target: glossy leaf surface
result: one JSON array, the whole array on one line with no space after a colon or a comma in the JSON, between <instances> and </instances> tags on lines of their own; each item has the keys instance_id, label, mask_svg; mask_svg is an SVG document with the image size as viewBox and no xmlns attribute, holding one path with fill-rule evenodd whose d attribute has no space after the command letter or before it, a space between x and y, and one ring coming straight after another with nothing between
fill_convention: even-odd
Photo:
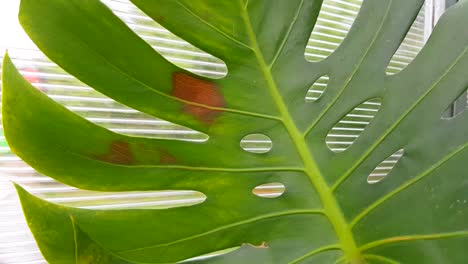
<instances>
[{"instance_id":1,"label":"glossy leaf surface","mask_svg":"<svg viewBox=\"0 0 468 264\"><path fill-rule=\"evenodd\" d=\"M347 38L333 54L321 62L307 62L304 57L304 50L322 4L320 0L158 0L131 0L134 4L167 29L201 49L223 60L230 71L223 79L209 79L195 75L168 62L134 33L98 0L21 0L20 21L32 39L49 58L83 82L110 97L138 110L205 133L210 137L205 143L131 137L117 134L87 121L54 102L23 79L6 55L3 66L3 123L7 140L13 151L38 171L67 184L85 189L103 191L172 190L196 190L206 195L206 202L192 206L167 209L87 210L56 205L37 198L17 187L28 223L43 254L50 263L173 263L225 249L238 248L228 253L212 258L187 261L193 263L464 263L468 238L468 182L465 170L468 159L468 113L462 113L451 119L440 119L441 115L468 85L468 1L463 0L445 13L425 47L414 61L400 73L388 77L385 69L423 4L422 0L366 0ZM363 102L379 97L382 104L376 116L348 149L336 154L328 148L324 139L337 122ZM404 150L403 156L385 179L372 185L367 183L367 177L376 166L400 149ZM252 153L241 149L240 140L249 134L263 134L272 140L272 149L265 153ZM327 88L318 101L306 102L304 96L317 79L326 75L330 79ZM280 183L286 188L281 196L270 199L255 195L252 190L267 183Z\"/></svg>"}]
</instances>

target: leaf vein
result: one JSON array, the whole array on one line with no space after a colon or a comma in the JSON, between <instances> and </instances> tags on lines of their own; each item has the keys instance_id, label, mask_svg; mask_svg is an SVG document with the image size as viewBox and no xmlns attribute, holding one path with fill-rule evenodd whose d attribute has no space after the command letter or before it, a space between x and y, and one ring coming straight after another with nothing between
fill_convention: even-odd
<instances>
[{"instance_id":1,"label":"leaf vein","mask_svg":"<svg viewBox=\"0 0 468 264\"><path fill-rule=\"evenodd\" d=\"M302 256L295 259L288 263L289 264L294 264L299 263L299 262L308 258L326 251L335 250L339 250L341 249L340 245L327 245L313 250L307 253Z\"/></svg>"},{"instance_id":2,"label":"leaf vein","mask_svg":"<svg viewBox=\"0 0 468 264\"><path fill-rule=\"evenodd\" d=\"M74 246L75 264L79 264L78 260L79 260L78 252L78 248L77 233L76 226L74 221L73 216L69 215L70 221L72 228L73 236Z\"/></svg>"},{"instance_id":3,"label":"leaf vein","mask_svg":"<svg viewBox=\"0 0 468 264\"><path fill-rule=\"evenodd\" d=\"M393 264L400 264L400 262L394 260L387 257L382 256L373 254L366 254L363 256L365 260L366 259L372 260L372 259L384 262L384 263Z\"/></svg>"},{"instance_id":4,"label":"leaf vein","mask_svg":"<svg viewBox=\"0 0 468 264\"><path fill-rule=\"evenodd\" d=\"M363 251L386 245L404 242L409 242L423 240L431 240L446 239L464 237L468 237L468 231L459 231L455 232L439 233L434 234L412 235L402 236L398 236L380 240L375 241L365 244L359 248Z\"/></svg>"},{"instance_id":5,"label":"leaf vein","mask_svg":"<svg viewBox=\"0 0 468 264\"><path fill-rule=\"evenodd\" d=\"M266 167L244 168L232 168L210 167L193 166L175 165L131 165L119 164L111 163L99 160L99 162L110 164L114 166L124 167L129 168L139 168L162 169L178 169L190 171L201 171L224 172L242 173L247 172L259 172L282 171L291 171L304 172L304 169L299 167ZM86 159L95 161L97 160L90 157L80 153L74 152L70 150L65 148L64 146L58 145L60 147L64 148L64 151L83 158ZM109 131L113 133L115 132Z\"/></svg>"},{"instance_id":6,"label":"leaf vein","mask_svg":"<svg viewBox=\"0 0 468 264\"><path fill-rule=\"evenodd\" d=\"M299 15L304 5L304 0L301 0L300 4L293 19L293 21L288 29L288 30L284 38L283 39L281 44L274 56L273 60L272 61L268 67L269 69L273 68L285 46L288 39L289 39L290 35L291 34L294 27L297 22Z\"/></svg>"},{"instance_id":7,"label":"leaf vein","mask_svg":"<svg viewBox=\"0 0 468 264\"><path fill-rule=\"evenodd\" d=\"M164 247L188 241L219 232L240 226L254 223L260 221L273 218L293 215L308 214L324 214L322 210L293 210L277 213L268 214L252 218L234 223L221 226L202 233L197 234L170 242L154 245L119 251L119 253L125 253L136 252L138 251L152 249L160 247Z\"/></svg>"},{"instance_id":8,"label":"leaf vein","mask_svg":"<svg viewBox=\"0 0 468 264\"><path fill-rule=\"evenodd\" d=\"M221 34L232 41L248 49L251 49L251 47L250 47L241 41L237 39L231 35L227 33L213 25L209 22L202 18L189 8L178 0L176 0L176 3L179 5L194 17L198 20Z\"/></svg>"}]
</instances>

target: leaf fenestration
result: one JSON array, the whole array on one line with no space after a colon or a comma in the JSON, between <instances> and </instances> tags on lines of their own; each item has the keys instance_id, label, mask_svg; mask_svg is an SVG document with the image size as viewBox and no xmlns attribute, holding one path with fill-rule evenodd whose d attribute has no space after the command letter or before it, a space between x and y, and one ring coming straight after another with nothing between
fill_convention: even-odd
<instances>
[{"instance_id":1,"label":"leaf fenestration","mask_svg":"<svg viewBox=\"0 0 468 264\"><path fill-rule=\"evenodd\" d=\"M325 75L323 76L322 76L314 82L307 92L306 97L306 102L314 102L318 100L326 90L329 80L329 76Z\"/></svg>"},{"instance_id":2,"label":"leaf fenestration","mask_svg":"<svg viewBox=\"0 0 468 264\"><path fill-rule=\"evenodd\" d=\"M344 117L335 124L327 135L326 140L327 145L333 152L339 153L344 151L352 145L360 136L364 132L366 128L377 114L381 106L381 98L375 98L366 101L357 106Z\"/></svg>"},{"instance_id":3,"label":"leaf fenestration","mask_svg":"<svg viewBox=\"0 0 468 264\"><path fill-rule=\"evenodd\" d=\"M420 11L415 19L408 32L390 61L386 69L386 73L389 75L393 75L398 73L404 69L407 65L411 63L421 50L425 43L429 34L426 29L428 27L426 21L429 21L428 16L430 16L429 3L425 2L422 6Z\"/></svg>"},{"instance_id":4,"label":"leaf fenestration","mask_svg":"<svg viewBox=\"0 0 468 264\"><path fill-rule=\"evenodd\" d=\"M270 151L273 147L273 143L271 139L267 136L263 134L249 134L242 138L240 145L242 149L248 152L255 153L266 153Z\"/></svg>"},{"instance_id":5,"label":"leaf fenestration","mask_svg":"<svg viewBox=\"0 0 468 264\"><path fill-rule=\"evenodd\" d=\"M255 187L252 191L253 194L260 197L271 198L276 198L281 196L286 191L286 187L281 183L267 183Z\"/></svg>"},{"instance_id":6,"label":"leaf fenestration","mask_svg":"<svg viewBox=\"0 0 468 264\"><path fill-rule=\"evenodd\" d=\"M373 184L377 183L384 179L388 175L404 154L404 150L400 149L379 164L369 175L367 179L368 183Z\"/></svg>"},{"instance_id":7,"label":"leaf fenestration","mask_svg":"<svg viewBox=\"0 0 468 264\"><path fill-rule=\"evenodd\" d=\"M324 0L323 4L316 24L311 34L310 39L306 48L305 55L306 59L313 62L317 62L326 58L337 49L346 37L356 18L357 17L362 4L361 0L342 1L338 2L333 0Z\"/></svg>"}]
</instances>

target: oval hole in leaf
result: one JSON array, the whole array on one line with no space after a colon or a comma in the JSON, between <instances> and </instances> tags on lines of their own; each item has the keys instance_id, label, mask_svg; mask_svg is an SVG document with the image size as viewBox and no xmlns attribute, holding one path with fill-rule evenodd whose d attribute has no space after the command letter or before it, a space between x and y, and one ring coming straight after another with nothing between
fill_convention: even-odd
<instances>
[{"instance_id":1,"label":"oval hole in leaf","mask_svg":"<svg viewBox=\"0 0 468 264\"><path fill-rule=\"evenodd\" d=\"M325 76L320 77L308 90L305 98L306 102L312 102L316 101L321 97L328 85L329 80L329 76L327 75L323 75Z\"/></svg>"},{"instance_id":2,"label":"oval hole in leaf","mask_svg":"<svg viewBox=\"0 0 468 264\"><path fill-rule=\"evenodd\" d=\"M253 153L266 153L270 151L272 149L273 145L272 140L267 136L263 134L257 134L259 133L255 134L250 134L246 136L241 140L240 145L245 151Z\"/></svg>"},{"instance_id":3,"label":"oval hole in leaf","mask_svg":"<svg viewBox=\"0 0 468 264\"><path fill-rule=\"evenodd\" d=\"M426 8L426 4L423 5L418 15L398 49L393 56L386 69L386 73L389 75L393 75L398 73L408 66L421 50L425 44L428 35L425 25L428 24L424 21L426 20L425 14Z\"/></svg>"},{"instance_id":4,"label":"oval hole in leaf","mask_svg":"<svg viewBox=\"0 0 468 264\"><path fill-rule=\"evenodd\" d=\"M388 175L398 162L404 154L404 150L400 149L379 164L369 175L367 179L368 184L373 184L377 183L381 181Z\"/></svg>"},{"instance_id":5,"label":"oval hole in leaf","mask_svg":"<svg viewBox=\"0 0 468 264\"><path fill-rule=\"evenodd\" d=\"M375 98L364 102L355 108L350 112L333 127L329 132L326 138L326 144L332 151L337 153L345 151L347 148L353 144L365 129L380 109L381 102L381 98Z\"/></svg>"},{"instance_id":6,"label":"oval hole in leaf","mask_svg":"<svg viewBox=\"0 0 468 264\"><path fill-rule=\"evenodd\" d=\"M281 183L275 182L273 183L269 183L260 185L256 187L252 190L252 193L257 196L264 198L275 198L281 196L285 191L285 185Z\"/></svg>"},{"instance_id":7,"label":"oval hole in leaf","mask_svg":"<svg viewBox=\"0 0 468 264\"><path fill-rule=\"evenodd\" d=\"M305 50L305 56L306 60L314 62L321 61L326 58L336 50L346 37L356 18L362 5L362 1L356 0L341 1L331 0L324 0L316 24L312 32L307 46Z\"/></svg>"}]
</instances>

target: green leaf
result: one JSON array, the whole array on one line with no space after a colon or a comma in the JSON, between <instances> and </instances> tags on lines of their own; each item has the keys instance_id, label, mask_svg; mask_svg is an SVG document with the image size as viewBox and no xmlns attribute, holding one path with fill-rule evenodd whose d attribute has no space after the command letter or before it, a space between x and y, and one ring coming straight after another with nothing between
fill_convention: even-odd
<instances>
[{"instance_id":1,"label":"green leaf","mask_svg":"<svg viewBox=\"0 0 468 264\"><path fill-rule=\"evenodd\" d=\"M3 126L11 150L37 170L64 183L84 189L106 191L157 190L195 190L206 194L206 202L192 206L160 210L89 210L59 206L37 198L17 187L28 223L43 254L50 263L173 263L225 249L238 248L228 253L212 258L186 261L197 263L464 263L468 233L468 184L465 165L468 160L468 115L466 111L451 119L441 119L442 113L468 86L468 33L468 1L462 0L445 13L423 50L405 70L391 77L385 74L386 67L423 4L423 0L366 0L348 36L334 53L321 62L306 62L304 49L322 4L320 0L197 0L131 0L142 10L160 24L187 41L224 61L230 71L223 79L204 78L172 65L135 34L98 0L21 0L20 21L31 38L50 59L88 85L116 100L141 111L208 134L209 140L199 143L123 136L86 121L51 100L24 80L6 55L3 66ZM362 103L379 98L382 104L376 116L349 148L339 154L330 150L325 141L328 133L344 116ZM240 140L250 134L264 134L272 140L274 146L268 153L251 153L241 149ZM377 165L399 150L403 150L403 156L385 179L372 185L366 179ZM254 187L269 183L282 183L285 187L284 195L269 199L253 195ZM315 102L306 102L304 96L316 80L326 75L330 81L323 95Z\"/></svg>"}]
</instances>

